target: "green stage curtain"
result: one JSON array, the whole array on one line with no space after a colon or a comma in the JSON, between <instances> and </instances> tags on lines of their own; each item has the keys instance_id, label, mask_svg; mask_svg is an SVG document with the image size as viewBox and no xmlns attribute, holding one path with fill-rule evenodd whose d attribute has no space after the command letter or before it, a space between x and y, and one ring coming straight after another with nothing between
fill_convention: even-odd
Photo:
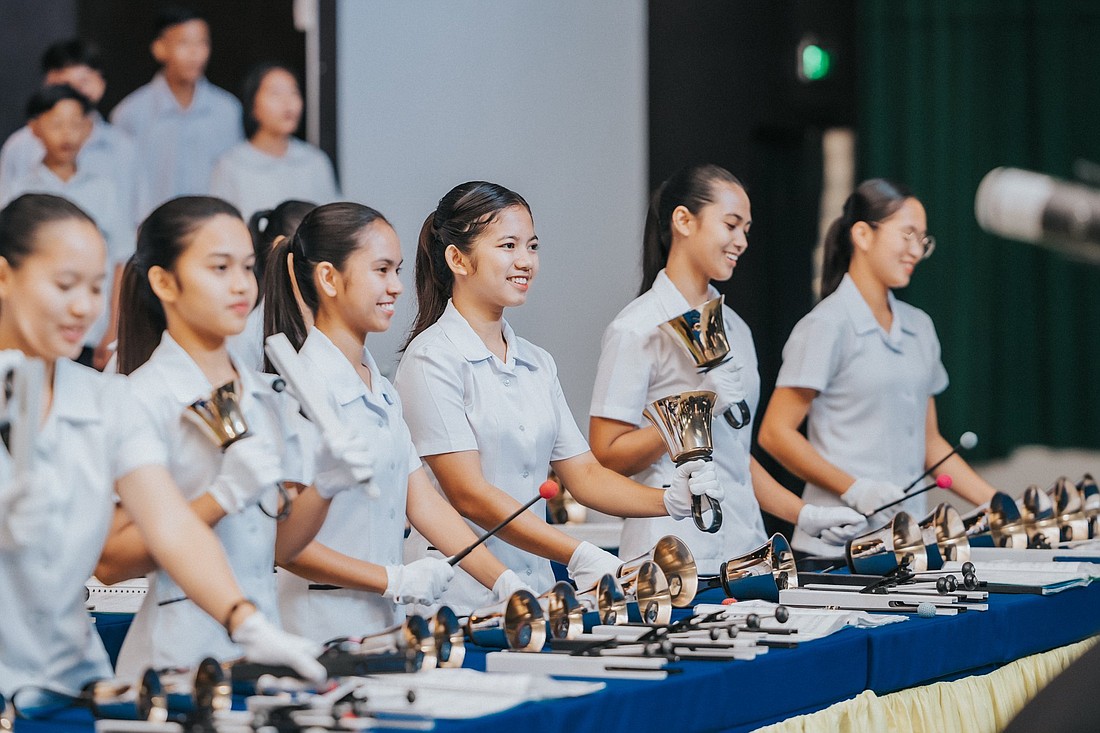
<instances>
[{"instance_id":1,"label":"green stage curtain","mask_svg":"<svg viewBox=\"0 0 1100 733\"><path fill-rule=\"evenodd\" d=\"M982 440L973 458L1000 456L1023 444L1100 447L1100 268L1073 262L1040 247L1001 239L981 232L974 217L974 194L984 173L1004 164L1070 178L1076 160L1100 162L1100 3L1057 0L864 0L859 7L860 131L858 168L861 178L888 176L909 184L925 204L937 248L931 259L919 266L911 285L898 295L930 313L938 330L951 386L937 401L942 432L952 442L963 430L974 430Z\"/></svg>"}]
</instances>

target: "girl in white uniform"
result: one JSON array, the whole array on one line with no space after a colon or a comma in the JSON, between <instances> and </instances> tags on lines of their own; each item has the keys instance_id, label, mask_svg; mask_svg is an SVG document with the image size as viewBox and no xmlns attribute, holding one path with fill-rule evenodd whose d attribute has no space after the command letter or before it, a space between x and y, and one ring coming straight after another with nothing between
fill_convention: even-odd
<instances>
[{"instance_id":1,"label":"girl in white uniform","mask_svg":"<svg viewBox=\"0 0 1100 733\"><path fill-rule=\"evenodd\" d=\"M315 659L316 645L280 632L244 599L214 534L187 509L166 468L168 447L154 439L151 421L124 378L98 373L69 361L81 350L84 333L104 308L102 289L106 273L106 247L97 227L86 214L64 199L35 193L18 198L0 212L0 344L7 369L27 356L45 361L44 417L35 439L33 481L17 480L8 451L0 449L0 598L4 599L4 620L0 627L0 694L10 698L21 688L20 703L37 687L74 695L91 681L112 676L107 655L84 607L83 584L90 576L110 525L113 493L140 530L154 556L209 618L224 640L228 631L256 661L291 664L310 676L324 676Z\"/></svg>"},{"instance_id":2,"label":"girl in white uniform","mask_svg":"<svg viewBox=\"0 0 1100 733\"><path fill-rule=\"evenodd\" d=\"M136 253L126 267L120 299L125 314L120 324L119 369L128 375L138 401L153 417L153 435L170 453L169 468L182 493L199 517L214 527L237 578L253 603L275 620L278 616L273 569L276 561L292 559L310 541L324 519L330 498L370 473L369 456L355 446L334 449L318 437L312 425L299 415L297 404L289 395L273 388L273 378L235 365L226 348L227 336L241 331L257 296L257 285L252 269L254 254L248 231L234 208L222 200L206 197L183 197L167 202L153 212L141 226ZM208 655L224 661L239 655L239 650L196 608L164 572L152 570L148 594L127 635L118 659L119 674L132 677L144 667L190 667ZM189 414L188 406L229 382L234 384L249 435L223 450ZM140 538L129 528L117 522L101 566L113 566L116 572L151 571ZM285 480L314 484L298 495L283 522L272 517L280 515L277 484Z\"/></svg>"},{"instance_id":3,"label":"girl in white uniform","mask_svg":"<svg viewBox=\"0 0 1100 733\"><path fill-rule=\"evenodd\" d=\"M841 216L833 222L826 236L821 302L796 325L783 351L784 362L759 434L759 443L806 483L805 500L868 512L904 496L902 488L953 449L939 432L934 397L948 387L947 375L940 358L940 345L930 318L922 311L895 298L891 290L907 286L916 264L931 254L936 242L928 235L925 209L906 187L880 178L863 182L847 200ZM975 504L988 500L995 491L957 453L935 471L953 477L952 489ZM925 515L926 499L921 494L872 517L872 522L880 525L901 509L920 519ZM794 543L797 548L807 539L796 532ZM805 437L798 430L805 419L808 428Z\"/></svg>"},{"instance_id":4,"label":"girl in white uniform","mask_svg":"<svg viewBox=\"0 0 1100 733\"><path fill-rule=\"evenodd\" d=\"M656 429L643 418L643 409L651 402L684 391L707 390L717 393L712 432L718 479L725 490L722 528L711 535L688 523L674 523L662 518L625 520L620 551L625 555L640 554L666 534L676 534L688 544L702 573L716 574L721 563L762 544L766 539L760 509L841 544L864 526L862 517L848 509L827 510L804 503L774 480L750 454L752 421L737 430L718 416L743 399L754 417L757 408L760 383L753 339L748 326L728 305L722 308L731 359L702 376L687 352L658 326L720 295L710 283L728 281L746 248L751 219L750 202L742 184L725 169L710 164L683 168L662 184L654 194L646 221L641 295L619 313L605 331L591 406L590 439L595 456L606 465L651 486L666 485L675 468Z\"/></svg>"},{"instance_id":5,"label":"girl in white uniform","mask_svg":"<svg viewBox=\"0 0 1100 733\"><path fill-rule=\"evenodd\" d=\"M302 117L303 101L297 76L286 67L276 64L261 64L250 70L243 85L243 122L246 140L228 149L218 160L211 175L210 194L232 202L247 219L258 211L271 208L288 199L303 199L327 203L338 199L339 193L332 165L325 152L295 136Z\"/></svg>"},{"instance_id":6,"label":"girl in white uniform","mask_svg":"<svg viewBox=\"0 0 1100 733\"><path fill-rule=\"evenodd\" d=\"M536 494L551 466L579 502L604 512L622 516L689 516L692 493L722 497L711 464L695 460L674 471L669 492L647 488L605 469L593 457L566 404L551 355L517 335L503 318L504 308L521 306L538 271L538 243L529 206L520 195L492 183L470 182L453 188L422 226L416 261L418 316L395 379L416 448L426 462L435 483L463 517L482 527L494 526ZM549 589L554 580L548 558L565 564L580 590L591 588L603 573L616 572L621 560L587 542L579 542L545 523L545 501L540 501L488 542L491 550L539 594ZM459 571L446 600L448 604L470 607L486 604L493 596L472 578Z\"/></svg>"},{"instance_id":7,"label":"girl in white uniform","mask_svg":"<svg viewBox=\"0 0 1100 733\"><path fill-rule=\"evenodd\" d=\"M368 334L388 330L402 286L398 277L402 260L398 237L386 219L373 209L353 202L324 205L309 214L291 238L282 240L274 251L266 285L270 332L284 332L328 389L333 406L346 424L359 426L370 440L375 457L374 483L382 497L373 500L354 490L338 495L315 541L279 574L279 601L285 628L321 641L341 636L361 636L390 626L403 618L402 601L438 602L455 570L440 558L423 558L403 566L405 519L448 556L475 542L476 537L449 504L433 490L413 446L396 391L379 370L365 343ZM524 584L481 546L460 563L501 601ZM316 326L308 331L295 294L295 282Z\"/></svg>"}]
</instances>

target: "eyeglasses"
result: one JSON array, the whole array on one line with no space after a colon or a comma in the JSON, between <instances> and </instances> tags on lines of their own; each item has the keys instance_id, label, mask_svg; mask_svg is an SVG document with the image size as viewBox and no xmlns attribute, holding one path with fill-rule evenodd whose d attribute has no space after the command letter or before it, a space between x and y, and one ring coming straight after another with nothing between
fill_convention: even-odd
<instances>
[{"instance_id":1,"label":"eyeglasses","mask_svg":"<svg viewBox=\"0 0 1100 733\"><path fill-rule=\"evenodd\" d=\"M921 260L929 258L935 249L936 245L936 240L934 236L928 235L921 237L913 230L901 231L901 235L909 247L917 243L922 250ZM882 222L866 222L873 229L877 229Z\"/></svg>"}]
</instances>

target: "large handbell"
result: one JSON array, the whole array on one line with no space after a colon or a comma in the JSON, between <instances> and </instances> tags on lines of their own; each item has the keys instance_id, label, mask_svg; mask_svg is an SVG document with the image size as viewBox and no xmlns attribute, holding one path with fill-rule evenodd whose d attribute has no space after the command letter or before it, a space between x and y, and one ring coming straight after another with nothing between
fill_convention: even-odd
<instances>
[{"instance_id":1,"label":"large handbell","mask_svg":"<svg viewBox=\"0 0 1100 733\"><path fill-rule=\"evenodd\" d=\"M1054 505L1048 494L1032 484L1025 491L1022 497L1017 501L1028 536L1028 548L1049 549L1055 547L1060 540L1060 532L1054 510Z\"/></svg>"},{"instance_id":2,"label":"large handbell","mask_svg":"<svg viewBox=\"0 0 1100 733\"><path fill-rule=\"evenodd\" d=\"M686 312L660 325L661 330L672 337L678 344L686 350L700 370L705 372L721 364L729 357L730 348L724 325L723 310L724 296L720 296L705 303L698 308ZM738 410L740 419L734 417L731 408L723 414L724 419L735 429L741 429L750 423L751 415L746 401L741 400L735 406Z\"/></svg>"},{"instance_id":3,"label":"large handbell","mask_svg":"<svg viewBox=\"0 0 1100 733\"><path fill-rule=\"evenodd\" d=\"M845 549L848 566L852 573L885 576L902 568L915 573L927 571L927 556L922 532L916 521L907 512L899 512L884 526L848 541Z\"/></svg>"},{"instance_id":4,"label":"large handbell","mask_svg":"<svg viewBox=\"0 0 1100 733\"><path fill-rule=\"evenodd\" d=\"M200 399L189 405L186 413L207 435L223 452L232 444L248 435L248 426L240 406L236 382L229 382L215 389L207 399Z\"/></svg>"},{"instance_id":5,"label":"large handbell","mask_svg":"<svg viewBox=\"0 0 1100 733\"><path fill-rule=\"evenodd\" d=\"M154 723L162 723L168 720L168 706L167 695L158 672L152 669L146 669L138 683L134 685L116 680L96 680L89 683L84 687L79 698L89 706L96 717L132 719Z\"/></svg>"},{"instance_id":6,"label":"large handbell","mask_svg":"<svg viewBox=\"0 0 1100 733\"><path fill-rule=\"evenodd\" d=\"M995 547L1019 549L1025 549L1028 544L1027 532L1017 504L1011 497L1002 492L996 492L989 501L962 517L965 532L972 547Z\"/></svg>"},{"instance_id":7,"label":"large handbell","mask_svg":"<svg viewBox=\"0 0 1100 733\"><path fill-rule=\"evenodd\" d=\"M1088 522L1090 538L1100 538L1100 487L1090 473L1086 473L1077 484L1077 488L1081 492L1083 499L1083 510Z\"/></svg>"},{"instance_id":8,"label":"large handbell","mask_svg":"<svg viewBox=\"0 0 1100 733\"><path fill-rule=\"evenodd\" d=\"M679 538L673 535L666 535L658 540L650 551L634 559L624 562L617 572L617 576L621 579L639 570L644 562L651 561L657 564L665 575L668 585L672 606L679 608L689 607L698 591L698 575L696 563L688 546Z\"/></svg>"},{"instance_id":9,"label":"large handbell","mask_svg":"<svg viewBox=\"0 0 1100 733\"><path fill-rule=\"evenodd\" d=\"M184 415L200 428L207 437L224 452L234 443L250 435L247 423L240 405L236 383L231 381L215 389L208 398L197 400L187 407ZM267 515L280 520L285 519L290 513L292 500L285 483L280 481L276 483L280 506L274 514L270 512L260 504L260 509Z\"/></svg>"},{"instance_id":10,"label":"large handbell","mask_svg":"<svg viewBox=\"0 0 1100 733\"><path fill-rule=\"evenodd\" d=\"M593 588L577 593L577 598L587 611L598 615L598 623L602 625L620 625L628 623L628 603L623 588L617 579L609 574L604 574Z\"/></svg>"},{"instance_id":11,"label":"large handbell","mask_svg":"<svg viewBox=\"0 0 1100 733\"><path fill-rule=\"evenodd\" d=\"M797 567L790 544L782 534L776 533L764 544L742 555L723 562L717 579L727 596L738 600L757 599L779 602L779 591L798 587Z\"/></svg>"},{"instance_id":12,"label":"large handbell","mask_svg":"<svg viewBox=\"0 0 1100 733\"><path fill-rule=\"evenodd\" d=\"M573 639L583 633L585 608L578 599L572 585L566 581L559 581L547 592L539 596L539 600L545 611L548 621L550 634L553 639L562 640Z\"/></svg>"},{"instance_id":13,"label":"large handbell","mask_svg":"<svg viewBox=\"0 0 1100 733\"><path fill-rule=\"evenodd\" d=\"M669 396L655 401L646 407L643 414L657 429L673 462L678 466L696 459L710 460L713 453L712 416L715 399L715 393L707 391L690 391ZM722 510L720 504L708 495L693 495L692 500L692 519L700 530L711 533L717 532L722 525ZM705 497L712 514L712 519L709 525L705 522L702 501Z\"/></svg>"},{"instance_id":14,"label":"large handbell","mask_svg":"<svg viewBox=\"0 0 1100 733\"><path fill-rule=\"evenodd\" d=\"M467 620L466 633L472 642L481 646L496 648L507 648L517 651L540 652L545 644L547 632L546 619L539 601L529 590L519 590L512 594L503 604L474 612Z\"/></svg>"},{"instance_id":15,"label":"large handbell","mask_svg":"<svg viewBox=\"0 0 1100 733\"><path fill-rule=\"evenodd\" d=\"M430 625L433 637L438 666L442 668L457 668L461 667L465 657L465 637L462 626L453 610L448 606L442 606L435 614Z\"/></svg>"},{"instance_id":16,"label":"large handbell","mask_svg":"<svg viewBox=\"0 0 1100 733\"><path fill-rule=\"evenodd\" d=\"M1079 541L1090 538L1089 521L1084 511L1084 498L1082 494L1074 484L1070 483L1067 477L1063 476L1057 479L1054 485L1048 492L1054 507L1054 511L1060 534L1060 541L1064 542Z\"/></svg>"},{"instance_id":17,"label":"large handbell","mask_svg":"<svg viewBox=\"0 0 1100 733\"><path fill-rule=\"evenodd\" d=\"M358 640L357 653L387 656L404 657L414 669L433 669L438 665L439 659L436 638L428 621L419 615L408 615L403 623L363 637Z\"/></svg>"},{"instance_id":18,"label":"large handbell","mask_svg":"<svg viewBox=\"0 0 1100 733\"><path fill-rule=\"evenodd\" d=\"M663 571L654 561L642 562L636 571L618 577L627 601L637 603L639 619L642 623L653 624L667 624L671 619L672 603L668 581Z\"/></svg>"},{"instance_id":19,"label":"large handbell","mask_svg":"<svg viewBox=\"0 0 1100 733\"><path fill-rule=\"evenodd\" d=\"M954 507L946 503L941 503L932 512L919 522L926 550L928 569L937 570L942 568L945 562L966 562L970 560L970 543L961 517Z\"/></svg>"}]
</instances>

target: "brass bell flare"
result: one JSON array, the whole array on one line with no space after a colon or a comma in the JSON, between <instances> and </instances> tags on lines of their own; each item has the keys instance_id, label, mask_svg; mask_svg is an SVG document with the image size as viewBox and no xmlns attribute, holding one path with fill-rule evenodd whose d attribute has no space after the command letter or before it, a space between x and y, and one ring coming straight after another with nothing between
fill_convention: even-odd
<instances>
[{"instance_id":1,"label":"brass bell flare","mask_svg":"<svg viewBox=\"0 0 1100 733\"><path fill-rule=\"evenodd\" d=\"M966 529L959 513L951 504L941 503L919 523L924 540L929 570L940 570L946 562L968 562L971 556L969 539L966 534Z\"/></svg>"},{"instance_id":2,"label":"brass bell flare","mask_svg":"<svg viewBox=\"0 0 1100 733\"><path fill-rule=\"evenodd\" d=\"M902 568L914 573L927 571L927 555L922 532L917 522L907 513L903 511L897 513L886 525L848 541L845 552L849 568L853 573L884 576Z\"/></svg>"},{"instance_id":3,"label":"brass bell flare","mask_svg":"<svg viewBox=\"0 0 1100 733\"><path fill-rule=\"evenodd\" d=\"M644 561L652 561L658 565L667 579L672 605L678 608L689 607L697 594L699 585L697 567L689 547L680 538L673 535L666 535L658 540L650 551L623 564L616 575L621 579L638 571Z\"/></svg>"},{"instance_id":4,"label":"brass bell flare","mask_svg":"<svg viewBox=\"0 0 1100 733\"><path fill-rule=\"evenodd\" d=\"M726 561L721 565L718 580L727 596L739 600L760 599L778 603L780 590L798 587L798 577L794 554L788 541L782 534L776 533L760 546L742 555Z\"/></svg>"}]
</instances>

